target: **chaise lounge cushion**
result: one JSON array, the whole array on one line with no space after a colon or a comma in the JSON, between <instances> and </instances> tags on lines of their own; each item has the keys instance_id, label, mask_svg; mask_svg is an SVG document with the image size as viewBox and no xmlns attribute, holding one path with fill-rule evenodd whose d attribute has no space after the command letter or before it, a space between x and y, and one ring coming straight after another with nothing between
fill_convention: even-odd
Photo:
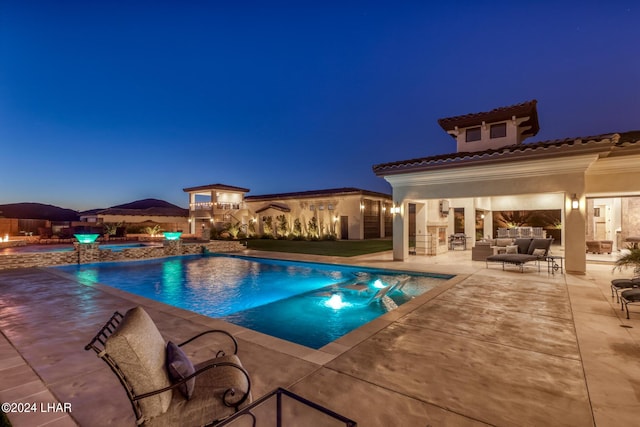
<instances>
[{"instance_id":1,"label":"chaise lounge cushion","mask_svg":"<svg viewBox=\"0 0 640 427\"><path fill-rule=\"evenodd\" d=\"M541 256L545 256L548 252L551 243L550 239L532 239L526 253L534 255L536 250L542 250Z\"/></svg>"},{"instance_id":2,"label":"chaise lounge cushion","mask_svg":"<svg viewBox=\"0 0 640 427\"><path fill-rule=\"evenodd\" d=\"M518 246L519 253L513 254L498 254L490 256L486 258L486 262L499 262L519 265L521 266L527 262L536 261L547 255L552 241L552 239L535 239L525 238L523 239L516 239L514 243Z\"/></svg>"},{"instance_id":3,"label":"chaise lounge cushion","mask_svg":"<svg viewBox=\"0 0 640 427\"><path fill-rule=\"evenodd\" d=\"M532 254L529 251L531 244L534 239L528 238L516 238L513 244L518 246L518 254Z\"/></svg>"},{"instance_id":4,"label":"chaise lounge cushion","mask_svg":"<svg viewBox=\"0 0 640 427\"><path fill-rule=\"evenodd\" d=\"M539 257L534 255L526 254L497 254L499 255L494 255L487 257L486 261L494 261L518 265L526 263L526 262L535 261L539 259Z\"/></svg>"},{"instance_id":5,"label":"chaise lounge cushion","mask_svg":"<svg viewBox=\"0 0 640 427\"><path fill-rule=\"evenodd\" d=\"M166 387L171 385L165 364L166 358L166 343L150 317L140 306L129 310L115 332L106 340L105 351L118 365L138 395ZM159 415L167 411L172 400L172 390L140 400L139 404L147 416L152 417Z\"/></svg>"}]
</instances>

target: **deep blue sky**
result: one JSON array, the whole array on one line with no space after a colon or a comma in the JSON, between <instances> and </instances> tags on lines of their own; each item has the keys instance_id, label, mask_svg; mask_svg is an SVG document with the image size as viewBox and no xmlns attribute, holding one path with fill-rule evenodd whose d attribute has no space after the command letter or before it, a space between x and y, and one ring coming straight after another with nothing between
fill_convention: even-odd
<instances>
[{"instance_id":1,"label":"deep blue sky","mask_svg":"<svg viewBox=\"0 0 640 427\"><path fill-rule=\"evenodd\" d=\"M541 131L529 142L640 129L640 6L637 1L455 1L319 2L175 1L123 2L1 0L0 5L0 203L39 202L80 210L111 206L145 198L159 198L186 207L185 187L222 183L250 188L252 195L350 186L391 193L390 185L373 174L371 165L455 151L454 140L437 125L438 118L477 112L537 99Z\"/></svg>"}]
</instances>

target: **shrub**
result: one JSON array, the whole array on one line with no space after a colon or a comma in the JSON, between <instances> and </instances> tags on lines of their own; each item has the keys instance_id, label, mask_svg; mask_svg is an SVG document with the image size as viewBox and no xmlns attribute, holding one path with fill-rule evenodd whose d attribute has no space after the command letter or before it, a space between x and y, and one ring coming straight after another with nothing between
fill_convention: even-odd
<instances>
[{"instance_id":1,"label":"shrub","mask_svg":"<svg viewBox=\"0 0 640 427\"><path fill-rule=\"evenodd\" d=\"M228 232L231 237L231 238L236 239L241 230L241 225L238 221L234 224L230 223L227 227L225 231Z\"/></svg>"},{"instance_id":2,"label":"shrub","mask_svg":"<svg viewBox=\"0 0 640 427\"><path fill-rule=\"evenodd\" d=\"M273 218L270 216L266 216L262 218L263 222L263 231L264 235L270 236L273 235Z\"/></svg>"},{"instance_id":3,"label":"shrub","mask_svg":"<svg viewBox=\"0 0 640 427\"><path fill-rule=\"evenodd\" d=\"M162 231L161 227L158 225L156 225L152 227L145 227L144 229L144 233L147 234L151 235L153 237L161 233Z\"/></svg>"},{"instance_id":4,"label":"shrub","mask_svg":"<svg viewBox=\"0 0 640 427\"><path fill-rule=\"evenodd\" d=\"M314 217L312 217L308 224L308 230L309 238L312 240L318 240L319 238L319 228L317 219L314 215Z\"/></svg>"},{"instance_id":5,"label":"shrub","mask_svg":"<svg viewBox=\"0 0 640 427\"><path fill-rule=\"evenodd\" d=\"M276 219L278 221L277 230L278 237L285 238L288 231L288 222L286 216L283 214L280 215L276 217Z\"/></svg>"}]
</instances>

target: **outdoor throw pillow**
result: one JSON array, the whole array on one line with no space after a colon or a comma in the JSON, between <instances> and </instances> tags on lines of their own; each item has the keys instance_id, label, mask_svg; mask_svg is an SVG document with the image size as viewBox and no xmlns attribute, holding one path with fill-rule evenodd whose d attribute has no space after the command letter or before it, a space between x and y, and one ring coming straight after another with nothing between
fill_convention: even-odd
<instances>
[{"instance_id":1,"label":"outdoor throw pillow","mask_svg":"<svg viewBox=\"0 0 640 427\"><path fill-rule=\"evenodd\" d=\"M546 250L541 248L536 248L538 249L534 249L532 255L540 257L545 255Z\"/></svg>"},{"instance_id":2,"label":"outdoor throw pillow","mask_svg":"<svg viewBox=\"0 0 640 427\"><path fill-rule=\"evenodd\" d=\"M170 341L167 343L166 364L170 379L174 383L194 373L195 369L192 363L180 347ZM191 398L193 394L195 386L195 376L178 387L179 390L188 401Z\"/></svg>"},{"instance_id":3,"label":"outdoor throw pillow","mask_svg":"<svg viewBox=\"0 0 640 427\"><path fill-rule=\"evenodd\" d=\"M517 254L518 252L518 246L516 245L508 245L510 246L506 246L506 254Z\"/></svg>"}]
</instances>

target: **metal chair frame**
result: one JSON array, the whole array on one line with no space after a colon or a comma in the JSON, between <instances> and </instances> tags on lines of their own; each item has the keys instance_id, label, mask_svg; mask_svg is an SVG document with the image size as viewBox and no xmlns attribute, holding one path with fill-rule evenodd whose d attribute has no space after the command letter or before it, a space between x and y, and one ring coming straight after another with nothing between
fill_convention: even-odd
<instances>
[{"instance_id":1,"label":"metal chair frame","mask_svg":"<svg viewBox=\"0 0 640 427\"><path fill-rule=\"evenodd\" d=\"M215 363L215 359L212 359L210 364L200 368L194 373L178 381L167 387L142 394L136 395L132 386L116 362L109 355L105 350L105 344L110 335L114 333L124 317L120 312L116 311L106 323L85 347L85 350L93 350L111 369L118 378L120 382L125 389L136 417L138 426L145 422L145 417L139 404L139 400L175 389L200 374L210 369L222 366L230 366L240 370L247 379L248 389L242 398L236 402L232 402L227 399L236 395L236 391L232 388L225 390L222 400L225 406L234 408L237 413L240 406L250 397L251 383L248 372L242 367L230 362L223 362ZM193 341L201 336L213 333L220 333L230 338L234 347L233 355L237 354L238 344L234 337L226 331L222 330L207 330L192 337L177 345L180 347ZM224 356L225 352L221 350L216 353L216 357ZM221 420L212 420L212 424L219 422Z\"/></svg>"}]
</instances>

